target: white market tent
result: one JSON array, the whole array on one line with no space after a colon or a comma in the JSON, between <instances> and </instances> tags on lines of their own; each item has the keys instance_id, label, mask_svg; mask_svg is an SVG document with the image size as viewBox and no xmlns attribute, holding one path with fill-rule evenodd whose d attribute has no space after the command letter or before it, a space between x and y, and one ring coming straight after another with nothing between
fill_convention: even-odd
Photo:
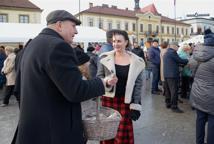
<instances>
[{"instance_id":1,"label":"white market tent","mask_svg":"<svg viewBox=\"0 0 214 144\"><path fill-rule=\"evenodd\" d=\"M181 46L186 43L186 44L191 43L196 43L194 44L200 43L204 43L204 35L199 35L195 36L187 40L180 43L178 44Z\"/></svg>"},{"instance_id":2,"label":"white market tent","mask_svg":"<svg viewBox=\"0 0 214 144\"><path fill-rule=\"evenodd\" d=\"M46 27L45 25L39 24L28 24L10 23L0 23L0 43L26 43L31 37L31 39L38 35L40 33L42 29ZM78 35L75 35L74 42L83 42L87 47L88 42L106 42L106 32L96 27L89 27L77 26Z\"/></svg>"}]
</instances>

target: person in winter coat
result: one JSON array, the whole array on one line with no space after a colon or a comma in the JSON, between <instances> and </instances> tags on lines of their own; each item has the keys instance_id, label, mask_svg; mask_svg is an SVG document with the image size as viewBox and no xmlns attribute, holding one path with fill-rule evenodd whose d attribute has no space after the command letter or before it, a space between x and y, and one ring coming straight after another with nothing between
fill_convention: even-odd
<instances>
[{"instance_id":1,"label":"person in winter coat","mask_svg":"<svg viewBox=\"0 0 214 144\"><path fill-rule=\"evenodd\" d=\"M84 136L81 109L81 102L104 94L104 80L97 78L90 80L83 80L80 72L77 66L78 62L75 52L70 45L73 41L75 34L77 34L76 25L79 25L81 22L68 12L64 10L55 10L48 14L46 19L47 23L47 28L43 29L41 33L32 40L27 46L24 51L21 59L20 72L20 93L21 97L20 110L20 115L17 132L17 135L14 136L13 143L18 144L84 144Z\"/></svg>"},{"instance_id":2,"label":"person in winter coat","mask_svg":"<svg viewBox=\"0 0 214 144\"><path fill-rule=\"evenodd\" d=\"M6 46L5 48L5 52L7 56L7 57L4 62L4 65L1 71L6 77L6 87L5 89L3 102L0 106L3 107L7 106L9 104L9 100L11 96L12 94L13 96L13 92L15 83L16 76L15 67L15 60L16 56L14 52L15 48L10 46Z\"/></svg>"},{"instance_id":3,"label":"person in winter coat","mask_svg":"<svg viewBox=\"0 0 214 144\"><path fill-rule=\"evenodd\" d=\"M145 61L145 57L144 54L143 49L141 49L137 42L134 42L133 47L133 49L131 51L136 54L136 55L140 57Z\"/></svg>"},{"instance_id":4,"label":"person in winter coat","mask_svg":"<svg viewBox=\"0 0 214 144\"><path fill-rule=\"evenodd\" d=\"M179 64L184 64L184 65L188 63L188 60L186 59L182 59L178 56L177 52L178 48L178 43L176 42L171 42L169 45L169 47L163 58L164 66L163 70L164 74L165 84L165 98L166 108L171 108L172 111L178 113L183 113L183 112L178 106L178 102L177 104L178 98L178 90L179 72Z\"/></svg>"},{"instance_id":5,"label":"person in winter coat","mask_svg":"<svg viewBox=\"0 0 214 144\"><path fill-rule=\"evenodd\" d=\"M152 88L151 93L153 94L157 94L159 95L161 91L158 87L158 85L160 78L160 50L158 46L158 40L154 39L152 43L152 45L150 49L149 47L148 53L149 53L148 57L152 64L151 65L153 78L152 76Z\"/></svg>"},{"instance_id":6,"label":"person in winter coat","mask_svg":"<svg viewBox=\"0 0 214 144\"><path fill-rule=\"evenodd\" d=\"M97 73L97 67L99 58L95 51L95 48L91 46L90 45L87 49L87 53L90 58L89 65L89 74L90 78L95 78Z\"/></svg>"},{"instance_id":7,"label":"person in winter coat","mask_svg":"<svg viewBox=\"0 0 214 144\"><path fill-rule=\"evenodd\" d=\"M107 85L105 87L105 93L102 99L102 105L108 107L112 108L120 112L122 118L120 122L117 134L115 138L111 140L102 141L101 144L134 144L134 138L132 120L136 120L140 117L141 105L141 98L143 77L142 76L145 65L143 59L129 51L125 50L129 45L129 40L128 35L126 31L119 30L113 34L113 44L114 50L106 53L103 53L100 57L100 64L99 64L97 76L101 78L108 77L117 77L118 81L116 85L112 87L108 86L113 82L111 81L107 81Z\"/></svg>"},{"instance_id":8,"label":"person in winter coat","mask_svg":"<svg viewBox=\"0 0 214 144\"><path fill-rule=\"evenodd\" d=\"M204 44L202 44L196 45L193 55L194 59L198 62L198 67L196 71L190 97L192 105L196 110L197 115L196 124L196 144L204 144L205 142L205 127L206 123L208 123L207 132L207 144L213 144L214 142L214 34L210 30L206 30L205 32L204 39Z\"/></svg>"},{"instance_id":9,"label":"person in winter coat","mask_svg":"<svg viewBox=\"0 0 214 144\"><path fill-rule=\"evenodd\" d=\"M100 49L99 52L99 54L101 54L105 52L112 51L113 50L112 43L112 35L114 30L110 30L106 32L107 43L103 44Z\"/></svg>"},{"instance_id":10,"label":"person in winter coat","mask_svg":"<svg viewBox=\"0 0 214 144\"><path fill-rule=\"evenodd\" d=\"M0 72L2 70L5 59L6 59L5 48L4 46L0 46ZM4 74L0 73L0 88L1 90L6 82L6 78Z\"/></svg>"},{"instance_id":11,"label":"person in winter coat","mask_svg":"<svg viewBox=\"0 0 214 144\"><path fill-rule=\"evenodd\" d=\"M189 63L183 67L181 73L181 98L189 98L189 94L188 94L190 91L190 83L192 72L191 72ZM187 44L183 44L179 49L177 53L178 53L179 57L183 59L190 59L190 54L189 54L191 51L191 47Z\"/></svg>"},{"instance_id":12,"label":"person in winter coat","mask_svg":"<svg viewBox=\"0 0 214 144\"><path fill-rule=\"evenodd\" d=\"M165 86L164 82L165 82L163 71L163 67L164 65L163 61L163 57L167 51L168 46L168 42L165 41L161 43L160 46L160 80L162 81L163 89L163 95L165 95Z\"/></svg>"}]
</instances>

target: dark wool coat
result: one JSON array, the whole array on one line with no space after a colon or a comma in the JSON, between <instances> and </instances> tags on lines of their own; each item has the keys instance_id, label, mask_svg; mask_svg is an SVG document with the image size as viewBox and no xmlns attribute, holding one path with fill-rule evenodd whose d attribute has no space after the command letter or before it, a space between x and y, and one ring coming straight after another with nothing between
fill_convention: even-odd
<instances>
[{"instance_id":1,"label":"dark wool coat","mask_svg":"<svg viewBox=\"0 0 214 144\"><path fill-rule=\"evenodd\" d=\"M83 128L81 116L81 109L80 102L99 96L104 94L104 87L101 79L97 78L92 80L84 81L78 68L76 65L77 60L74 52L68 43L66 43L60 35L51 29L46 28L34 39L29 44L24 51L21 62L21 97L20 118L18 128L18 134L16 140L16 144L83 144Z\"/></svg>"},{"instance_id":2,"label":"dark wool coat","mask_svg":"<svg viewBox=\"0 0 214 144\"><path fill-rule=\"evenodd\" d=\"M180 58L175 50L171 48L168 48L168 49L164 56L163 55L163 59L164 67L163 68L164 78L179 78L179 64L187 64L188 62L188 60L186 59L182 59Z\"/></svg>"}]
</instances>

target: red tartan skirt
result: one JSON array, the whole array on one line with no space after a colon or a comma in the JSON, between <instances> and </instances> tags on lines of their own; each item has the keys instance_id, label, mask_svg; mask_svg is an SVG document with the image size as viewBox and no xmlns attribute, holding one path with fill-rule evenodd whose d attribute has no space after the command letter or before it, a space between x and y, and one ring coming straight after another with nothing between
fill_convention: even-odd
<instances>
[{"instance_id":1,"label":"red tartan skirt","mask_svg":"<svg viewBox=\"0 0 214 144\"><path fill-rule=\"evenodd\" d=\"M112 108L116 110L121 114L122 118L120 122L116 137L114 139L102 141L101 140L100 144L134 144L134 139L133 126L132 121L129 117L130 111L129 104L125 104L124 101L124 97L117 97L111 98L103 96L102 95L101 101L102 99L102 104L103 106Z\"/></svg>"}]
</instances>

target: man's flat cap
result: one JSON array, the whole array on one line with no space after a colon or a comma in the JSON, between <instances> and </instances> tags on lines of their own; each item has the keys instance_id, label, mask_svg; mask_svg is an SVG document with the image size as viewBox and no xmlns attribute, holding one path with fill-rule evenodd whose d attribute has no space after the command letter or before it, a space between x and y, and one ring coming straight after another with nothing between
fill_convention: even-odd
<instances>
[{"instance_id":1,"label":"man's flat cap","mask_svg":"<svg viewBox=\"0 0 214 144\"><path fill-rule=\"evenodd\" d=\"M58 21L63 21L68 20L73 22L77 25L80 25L81 23L81 21L79 20L74 16L70 13L64 10L57 10L50 12L46 18L47 24L52 24L57 22Z\"/></svg>"}]
</instances>

